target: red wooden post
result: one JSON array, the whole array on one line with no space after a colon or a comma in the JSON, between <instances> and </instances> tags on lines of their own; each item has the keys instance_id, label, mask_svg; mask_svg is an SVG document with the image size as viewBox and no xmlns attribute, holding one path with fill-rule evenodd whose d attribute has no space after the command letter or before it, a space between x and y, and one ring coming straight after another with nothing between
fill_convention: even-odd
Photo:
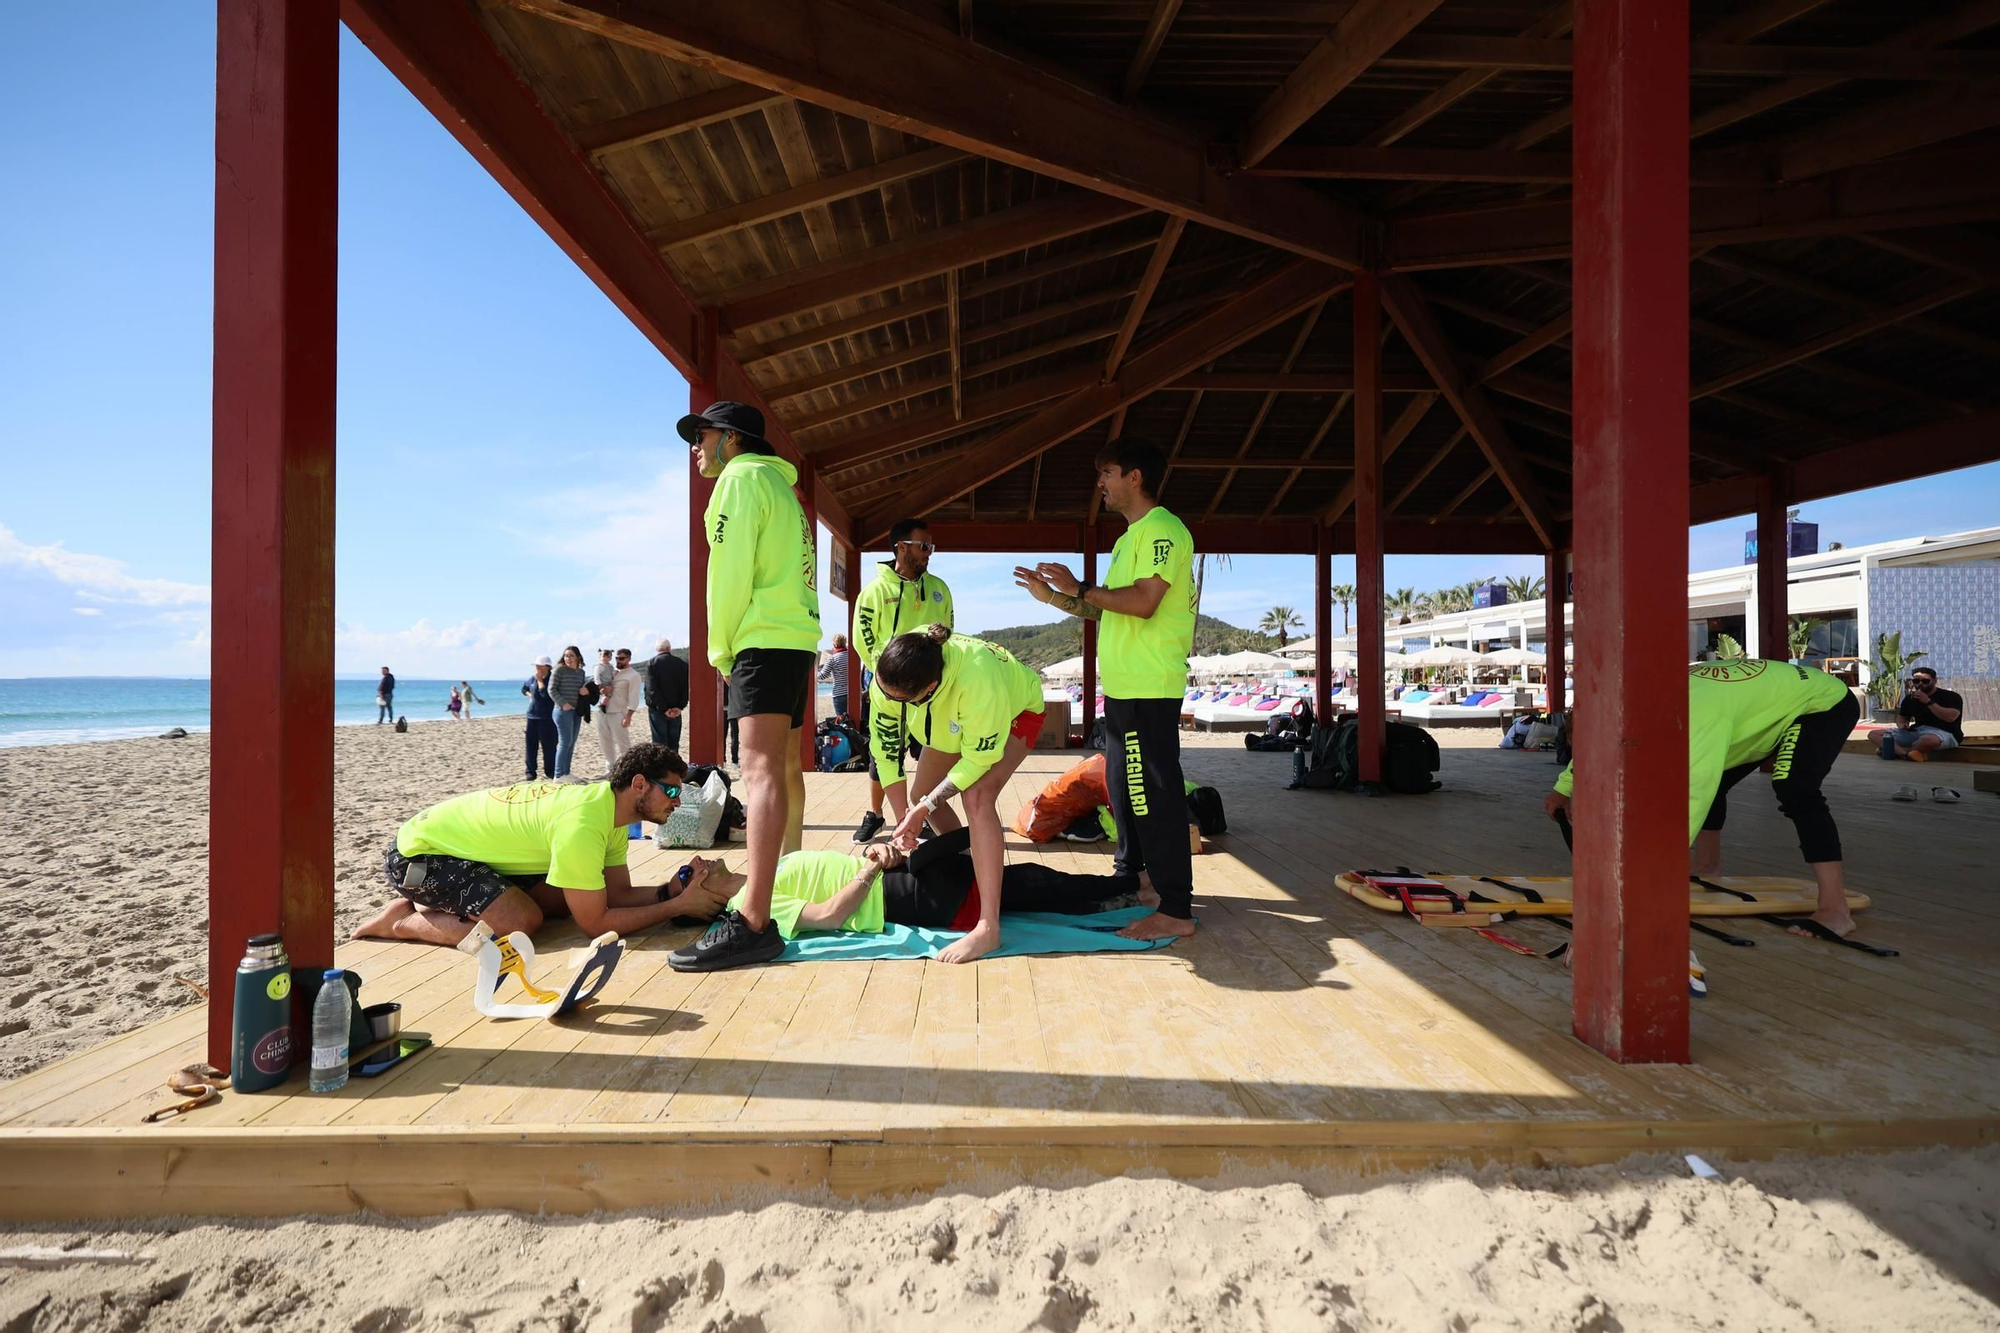
<instances>
[{"instance_id":1,"label":"red wooden post","mask_svg":"<svg viewBox=\"0 0 2000 1333\"><path fill-rule=\"evenodd\" d=\"M708 659L708 629L706 619L706 592L709 550L703 525L706 507L713 490L713 482L700 474L691 449L689 453L689 701L685 733L686 757L691 764L720 764L724 758L721 680ZM692 379L689 383L689 412L701 412L717 400L714 385Z\"/></svg>"},{"instance_id":2,"label":"red wooden post","mask_svg":"<svg viewBox=\"0 0 2000 1333\"><path fill-rule=\"evenodd\" d=\"M1331 675L1332 603L1331 582L1332 530L1324 524L1315 524L1314 576L1315 597L1314 614L1315 653L1314 716L1317 725L1331 725Z\"/></svg>"},{"instance_id":3,"label":"red wooden post","mask_svg":"<svg viewBox=\"0 0 2000 1333\"><path fill-rule=\"evenodd\" d=\"M1563 552L1551 551L1545 555L1545 675L1548 710L1552 713L1562 712L1567 708L1566 685L1567 669L1566 584L1566 558Z\"/></svg>"},{"instance_id":4,"label":"red wooden post","mask_svg":"<svg viewBox=\"0 0 2000 1333\"><path fill-rule=\"evenodd\" d=\"M809 541L813 544L814 573L813 592L816 600L819 592L819 573L817 569L817 523L813 497L813 466L810 459L805 459L798 469L798 487ZM817 702L817 658L812 683L807 695L800 744L800 761L803 772L815 772L817 760L815 740Z\"/></svg>"},{"instance_id":5,"label":"red wooden post","mask_svg":"<svg viewBox=\"0 0 2000 1333\"><path fill-rule=\"evenodd\" d=\"M1384 707L1385 639L1383 619L1384 537L1382 484L1379 279L1373 272L1362 270L1354 274L1352 334L1354 374L1355 549L1358 616L1357 633L1358 760L1360 780L1366 786L1379 786L1382 780L1386 744Z\"/></svg>"},{"instance_id":6,"label":"red wooden post","mask_svg":"<svg viewBox=\"0 0 2000 1333\"><path fill-rule=\"evenodd\" d=\"M1086 618L1082 623L1082 663L1083 679L1082 723L1084 742L1087 748L1093 733L1096 718L1098 621ZM1096 583L1097 577L1098 526L1093 522L1084 524L1083 578L1086 583Z\"/></svg>"},{"instance_id":7,"label":"red wooden post","mask_svg":"<svg viewBox=\"0 0 2000 1333\"><path fill-rule=\"evenodd\" d=\"M230 1067L235 966L250 934L280 930L293 966L312 969L333 963L333 746L334 510L339 16L333 0L221 0L218 4L213 386L212 669L210 761L208 1061ZM295 1000L295 1032L304 1018Z\"/></svg>"},{"instance_id":8,"label":"red wooden post","mask_svg":"<svg viewBox=\"0 0 2000 1333\"><path fill-rule=\"evenodd\" d=\"M1574 519L1579 607L1576 675L1590 683L1589 716L1576 732L1574 1030L1580 1039L1620 1062L1684 1062L1688 1059L1687 750L1684 551L1689 513L1688 438L1689 21L1687 0L1578 0L1574 35Z\"/></svg>"},{"instance_id":9,"label":"red wooden post","mask_svg":"<svg viewBox=\"0 0 2000 1333\"><path fill-rule=\"evenodd\" d=\"M851 543L845 544L845 580L847 595L847 634L848 644L846 693L850 701L850 711L859 708L861 692L861 665L854 649L855 615L862 571L861 554L857 546ZM860 720L865 730L867 720L864 716Z\"/></svg>"},{"instance_id":10,"label":"red wooden post","mask_svg":"<svg viewBox=\"0 0 2000 1333\"><path fill-rule=\"evenodd\" d=\"M1759 478L1756 518L1758 549L1755 587L1757 602L1759 657L1776 660L1789 658L1788 573L1789 537L1785 487L1781 475L1767 474Z\"/></svg>"}]
</instances>

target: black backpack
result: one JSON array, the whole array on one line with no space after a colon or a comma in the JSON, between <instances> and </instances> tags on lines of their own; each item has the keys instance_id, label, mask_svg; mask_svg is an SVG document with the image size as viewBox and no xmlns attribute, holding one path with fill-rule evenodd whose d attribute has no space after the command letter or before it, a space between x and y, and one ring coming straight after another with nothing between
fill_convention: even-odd
<instances>
[{"instance_id":1,"label":"black backpack","mask_svg":"<svg viewBox=\"0 0 2000 1333\"><path fill-rule=\"evenodd\" d=\"M1358 781L1358 722L1350 717L1331 727L1314 727L1303 770L1297 785L1311 789L1352 789Z\"/></svg>"},{"instance_id":2,"label":"black backpack","mask_svg":"<svg viewBox=\"0 0 2000 1333\"><path fill-rule=\"evenodd\" d=\"M1186 794L1186 801L1190 816L1197 824L1202 835L1212 837L1227 833L1227 825L1221 798L1218 791L1212 787L1197 787Z\"/></svg>"},{"instance_id":3,"label":"black backpack","mask_svg":"<svg viewBox=\"0 0 2000 1333\"><path fill-rule=\"evenodd\" d=\"M1402 794L1423 794L1439 788L1441 784L1430 776L1440 768L1439 749L1434 739L1425 729L1411 724L1392 722L1387 724L1387 751L1383 779L1389 790Z\"/></svg>"}]
</instances>

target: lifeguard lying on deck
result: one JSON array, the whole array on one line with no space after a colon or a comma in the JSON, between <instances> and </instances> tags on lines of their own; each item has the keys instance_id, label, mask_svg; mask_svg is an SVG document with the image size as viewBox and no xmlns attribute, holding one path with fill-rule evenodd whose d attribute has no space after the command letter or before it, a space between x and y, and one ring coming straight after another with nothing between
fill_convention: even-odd
<instances>
[{"instance_id":1,"label":"lifeguard lying on deck","mask_svg":"<svg viewBox=\"0 0 2000 1333\"><path fill-rule=\"evenodd\" d=\"M455 946L482 920L501 936L516 931L532 935L547 917L572 916L586 935L636 932L682 915L713 916L721 900L693 883L669 897L662 886L634 886L627 869L629 824L636 820L663 822L676 807L687 767L676 750L641 742L620 757L608 781L576 785L532 781L466 794L434 805L403 824L384 856L384 876L396 896L386 909L354 931L354 938L379 938Z\"/></svg>"},{"instance_id":2,"label":"lifeguard lying on deck","mask_svg":"<svg viewBox=\"0 0 2000 1333\"><path fill-rule=\"evenodd\" d=\"M1858 701L1843 682L1823 671L1784 662L1752 659L1694 663L1688 676L1689 795L1688 826L1693 874L1718 874L1728 791L1753 771L1768 764L1780 809L1796 827L1801 851L1817 881L1819 909L1789 930L1794 934L1847 936L1855 928L1846 897L1840 836L1821 787L1859 718ZM1574 765L1564 769L1543 805L1550 818L1569 810L1574 786Z\"/></svg>"}]
</instances>

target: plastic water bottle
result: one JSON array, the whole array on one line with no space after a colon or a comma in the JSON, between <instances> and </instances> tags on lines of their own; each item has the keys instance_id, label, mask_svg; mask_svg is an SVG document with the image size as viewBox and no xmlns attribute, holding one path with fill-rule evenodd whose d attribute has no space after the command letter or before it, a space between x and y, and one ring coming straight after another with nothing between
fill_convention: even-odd
<instances>
[{"instance_id":1,"label":"plastic water bottle","mask_svg":"<svg viewBox=\"0 0 2000 1333\"><path fill-rule=\"evenodd\" d=\"M349 1047L352 1016L351 999L342 969L327 969L313 1007L310 1089L314 1093L335 1091L344 1086L349 1079Z\"/></svg>"}]
</instances>

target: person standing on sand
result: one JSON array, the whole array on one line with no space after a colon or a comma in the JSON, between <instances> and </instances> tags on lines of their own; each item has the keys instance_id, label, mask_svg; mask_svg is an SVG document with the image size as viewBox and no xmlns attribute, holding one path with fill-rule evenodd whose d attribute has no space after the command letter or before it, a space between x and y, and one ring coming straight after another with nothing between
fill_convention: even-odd
<instances>
[{"instance_id":1,"label":"person standing on sand","mask_svg":"<svg viewBox=\"0 0 2000 1333\"><path fill-rule=\"evenodd\" d=\"M377 725L394 719L393 695L396 685L395 677L387 666L382 666L376 699L378 710Z\"/></svg>"},{"instance_id":2,"label":"person standing on sand","mask_svg":"<svg viewBox=\"0 0 2000 1333\"><path fill-rule=\"evenodd\" d=\"M1105 443L1095 458L1103 506L1125 517L1127 528L1116 540L1103 586L1085 585L1065 566L1056 562L1015 569L1016 581L1037 600L1077 617L1101 620L1100 664L1106 723L1116 752L1106 757L1124 777L1109 783L1118 841L1115 870L1133 876L1145 870L1162 901L1157 911L1118 932L1129 939L1193 936L1192 871L1177 730L1195 621L1191 537L1184 523L1157 502L1157 486L1165 470L1165 455L1152 443L1130 437Z\"/></svg>"},{"instance_id":3,"label":"person standing on sand","mask_svg":"<svg viewBox=\"0 0 2000 1333\"><path fill-rule=\"evenodd\" d=\"M793 489L798 473L764 438L764 416L749 405L725 401L680 419L676 429L692 447L700 473L716 481L703 521L710 550L706 602L709 659L728 679L728 715L739 726L743 801L747 820L747 886L738 909L727 912L698 941L668 957L676 971L705 971L771 961L785 946L769 908L778 859L801 846L806 787L800 767L801 731L810 700L820 630L813 530Z\"/></svg>"},{"instance_id":4,"label":"person standing on sand","mask_svg":"<svg viewBox=\"0 0 2000 1333\"><path fill-rule=\"evenodd\" d=\"M554 718L554 700L549 687L552 670L551 658L544 654L535 660L533 677L522 685L521 693L529 699L526 711L526 781L534 781L537 775L537 755L539 750L544 775L551 779L556 776L555 765L559 735Z\"/></svg>"},{"instance_id":5,"label":"person standing on sand","mask_svg":"<svg viewBox=\"0 0 2000 1333\"><path fill-rule=\"evenodd\" d=\"M467 681L462 680L458 687L464 702L464 719L470 721L472 714L471 710L474 703L483 705L487 702L476 695Z\"/></svg>"},{"instance_id":6,"label":"person standing on sand","mask_svg":"<svg viewBox=\"0 0 2000 1333\"><path fill-rule=\"evenodd\" d=\"M462 721L463 698L458 688L453 686L450 693L446 709L453 721Z\"/></svg>"},{"instance_id":7,"label":"person standing on sand","mask_svg":"<svg viewBox=\"0 0 2000 1333\"><path fill-rule=\"evenodd\" d=\"M631 722L640 705L641 677L631 666L631 649L621 648L616 651L613 676L603 695L603 702L597 713L600 744L605 748L607 759L606 774L615 762L633 743L630 731Z\"/></svg>"},{"instance_id":8,"label":"person standing on sand","mask_svg":"<svg viewBox=\"0 0 2000 1333\"><path fill-rule=\"evenodd\" d=\"M709 915L720 902L692 885L676 894L677 882L642 886L631 883L627 826L636 819L663 823L677 806L686 768L678 753L661 746L641 744L623 756L606 782L571 785L531 782L467 794L434 805L403 824L385 854L383 874L395 896L387 907L352 936L455 946L482 920L500 936L517 931L531 936L549 917L571 916L588 937L611 931L627 935L684 915Z\"/></svg>"},{"instance_id":9,"label":"person standing on sand","mask_svg":"<svg viewBox=\"0 0 2000 1333\"><path fill-rule=\"evenodd\" d=\"M689 700L689 671L687 663L672 655L670 638L663 637L657 641L655 656L648 661L644 670L644 701L647 707L652 741L679 751L683 724L682 714Z\"/></svg>"},{"instance_id":10,"label":"person standing on sand","mask_svg":"<svg viewBox=\"0 0 2000 1333\"><path fill-rule=\"evenodd\" d=\"M565 648L561 660L553 670L549 682L549 691L556 704L555 721L558 738L556 752L554 777L559 781L570 775L584 705L583 688L589 679L579 647L572 645Z\"/></svg>"}]
</instances>

